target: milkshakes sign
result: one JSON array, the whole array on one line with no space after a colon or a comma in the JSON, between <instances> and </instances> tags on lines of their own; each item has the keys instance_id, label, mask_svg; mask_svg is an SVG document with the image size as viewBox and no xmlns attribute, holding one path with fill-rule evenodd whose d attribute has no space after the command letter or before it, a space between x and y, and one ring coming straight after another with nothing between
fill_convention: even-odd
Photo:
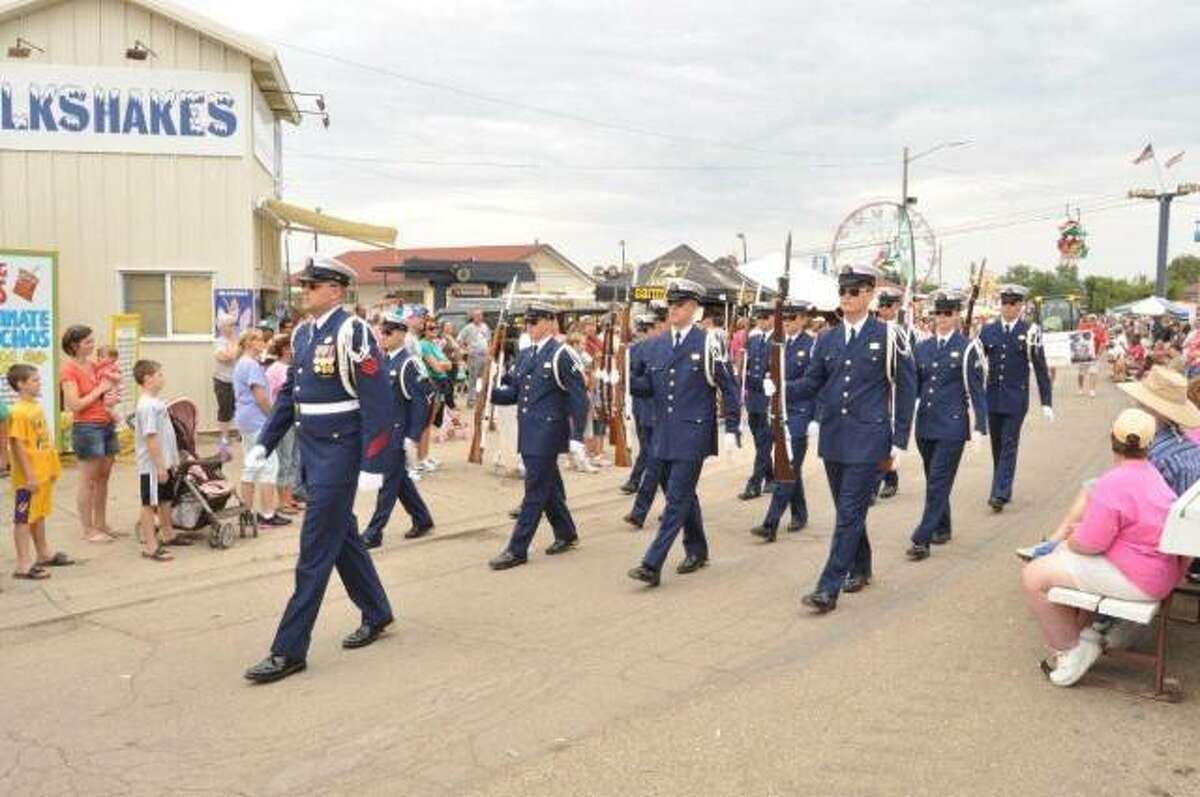
<instances>
[{"instance_id":1,"label":"milkshakes sign","mask_svg":"<svg viewBox=\"0 0 1200 797\"><path fill-rule=\"evenodd\" d=\"M242 157L253 111L247 101L249 76L233 73L123 68L106 68L0 63L0 150L106 152Z\"/></svg>"}]
</instances>

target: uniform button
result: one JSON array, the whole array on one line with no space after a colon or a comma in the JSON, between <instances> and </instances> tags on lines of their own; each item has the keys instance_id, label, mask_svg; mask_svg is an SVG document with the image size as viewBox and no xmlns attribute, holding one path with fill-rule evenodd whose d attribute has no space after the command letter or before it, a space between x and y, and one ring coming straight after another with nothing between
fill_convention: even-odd
<instances>
[{"instance_id":1,"label":"uniform button","mask_svg":"<svg viewBox=\"0 0 1200 797\"><path fill-rule=\"evenodd\" d=\"M670 374L674 374L676 369L672 368L668 370Z\"/></svg>"},{"instance_id":2,"label":"uniform button","mask_svg":"<svg viewBox=\"0 0 1200 797\"><path fill-rule=\"evenodd\" d=\"M851 381L851 377L852 376L848 375L844 377L846 382L850 382Z\"/></svg>"},{"instance_id":3,"label":"uniform button","mask_svg":"<svg viewBox=\"0 0 1200 797\"><path fill-rule=\"evenodd\" d=\"M933 394L934 393L934 389L932 388L931 387L928 391L929 394Z\"/></svg>"},{"instance_id":4,"label":"uniform button","mask_svg":"<svg viewBox=\"0 0 1200 797\"><path fill-rule=\"evenodd\" d=\"M843 396L844 398L848 398L849 394L848 392L843 392Z\"/></svg>"},{"instance_id":5,"label":"uniform button","mask_svg":"<svg viewBox=\"0 0 1200 797\"><path fill-rule=\"evenodd\" d=\"M297 367L297 373L303 373L303 370L305 370L301 367Z\"/></svg>"},{"instance_id":6,"label":"uniform button","mask_svg":"<svg viewBox=\"0 0 1200 797\"><path fill-rule=\"evenodd\" d=\"M340 438L340 434L336 432L335 432L330 436L334 439L338 439Z\"/></svg>"},{"instance_id":7,"label":"uniform button","mask_svg":"<svg viewBox=\"0 0 1200 797\"><path fill-rule=\"evenodd\" d=\"M669 387L673 387L675 386L675 382L673 381L669 381L668 385Z\"/></svg>"},{"instance_id":8,"label":"uniform button","mask_svg":"<svg viewBox=\"0 0 1200 797\"><path fill-rule=\"evenodd\" d=\"M841 411L841 412L843 415L847 414L848 410L846 408L842 408Z\"/></svg>"},{"instance_id":9,"label":"uniform button","mask_svg":"<svg viewBox=\"0 0 1200 797\"><path fill-rule=\"evenodd\" d=\"M845 360L845 365L849 366L850 365L852 364L852 360L848 359Z\"/></svg>"},{"instance_id":10,"label":"uniform button","mask_svg":"<svg viewBox=\"0 0 1200 797\"><path fill-rule=\"evenodd\" d=\"M668 394L667 398L669 402L670 401L673 401L673 394Z\"/></svg>"},{"instance_id":11,"label":"uniform button","mask_svg":"<svg viewBox=\"0 0 1200 797\"><path fill-rule=\"evenodd\" d=\"M668 410L668 414L669 413L673 412L673 408L672 407L668 407L667 412Z\"/></svg>"},{"instance_id":12,"label":"uniform button","mask_svg":"<svg viewBox=\"0 0 1200 797\"><path fill-rule=\"evenodd\" d=\"M299 421L295 421L294 424L295 427L300 427L300 423Z\"/></svg>"},{"instance_id":13,"label":"uniform button","mask_svg":"<svg viewBox=\"0 0 1200 797\"><path fill-rule=\"evenodd\" d=\"M526 408L522 408L522 413L527 413L528 411L528 409Z\"/></svg>"}]
</instances>

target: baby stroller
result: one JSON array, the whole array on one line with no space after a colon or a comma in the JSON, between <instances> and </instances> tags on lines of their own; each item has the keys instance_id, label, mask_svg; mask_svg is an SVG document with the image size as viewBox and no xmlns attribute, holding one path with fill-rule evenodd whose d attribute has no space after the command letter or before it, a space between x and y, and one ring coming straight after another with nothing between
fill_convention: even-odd
<instances>
[{"instance_id":1,"label":"baby stroller","mask_svg":"<svg viewBox=\"0 0 1200 797\"><path fill-rule=\"evenodd\" d=\"M175 498L172 507L172 523L174 527L196 532L205 526L209 526L208 541L210 546L217 549L229 548L237 538L258 537L257 519L254 512L247 508L222 472L223 461L220 457L200 458L197 454L196 435L198 412L195 403L186 398L177 398L168 403L167 409L175 434L181 461L170 477Z\"/></svg>"}]
</instances>

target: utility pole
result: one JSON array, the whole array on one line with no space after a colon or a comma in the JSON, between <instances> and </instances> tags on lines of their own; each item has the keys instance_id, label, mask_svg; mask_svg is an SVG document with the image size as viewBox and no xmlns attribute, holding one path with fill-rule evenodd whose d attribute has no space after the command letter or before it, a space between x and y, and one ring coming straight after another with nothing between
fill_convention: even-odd
<instances>
[{"instance_id":1,"label":"utility pole","mask_svg":"<svg viewBox=\"0 0 1200 797\"><path fill-rule=\"evenodd\" d=\"M1152 189L1134 189L1127 192L1130 199L1152 199L1158 201L1159 209L1155 291L1156 296L1166 298L1167 280L1167 260L1171 203L1175 198L1200 191L1200 183L1185 183L1177 186L1176 190L1159 192Z\"/></svg>"},{"instance_id":2,"label":"utility pole","mask_svg":"<svg viewBox=\"0 0 1200 797\"><path fill-rule=\"evenodd\" d=\"M621 254L621 272L624 273L626 269L626 243L623 238L619 243Z\"/></svg>"},{"instance_id":3,"label":"utility pole","mask_svg":"<svg viewBox=\"0 0 1200 797\"><path fill-rule=\"evenodd\" d=\"M743 259L742 261L743 265L748 262L747 259L747 243L745 234L742 232L738 232L736 237L741 240L743 252Z\"/></svg>"}]
</instances>

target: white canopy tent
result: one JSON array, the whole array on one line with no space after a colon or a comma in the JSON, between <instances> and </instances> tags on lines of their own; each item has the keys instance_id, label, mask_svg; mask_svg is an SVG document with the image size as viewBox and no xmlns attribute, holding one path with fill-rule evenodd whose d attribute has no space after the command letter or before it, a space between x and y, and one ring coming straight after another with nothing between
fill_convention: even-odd
<instances>
[{"instance_id":1,"label":"white canopy tent","mask_svg":"<svg viewBox=\"0 0 1200 797\"><path fill-rule=\"evenodd\" d=\"M1151 296L1141 300L1114 309L1113 312L1117 314L1127 314L1139 316L1157 317L1169 314L1178 317L1186 317L1190 315L1187 309L1160 297Z\"/></svg>"},{"instance_id":2,"label":"white canopy tent","mask_svg":"<svg viewBox=\"0 0 1200 797\"><path fill-rule=\"evenodd\" d=\"M839 306L837 281L834 277L812 269L806 264L793 260L791 267L788 298L805 300L813 303L819 311L835 311ZM784 254L778 251L742 265L739 270L749 278L768 288L777 289L778 281L784 270Z\"/></svg>"}]
</instances>

